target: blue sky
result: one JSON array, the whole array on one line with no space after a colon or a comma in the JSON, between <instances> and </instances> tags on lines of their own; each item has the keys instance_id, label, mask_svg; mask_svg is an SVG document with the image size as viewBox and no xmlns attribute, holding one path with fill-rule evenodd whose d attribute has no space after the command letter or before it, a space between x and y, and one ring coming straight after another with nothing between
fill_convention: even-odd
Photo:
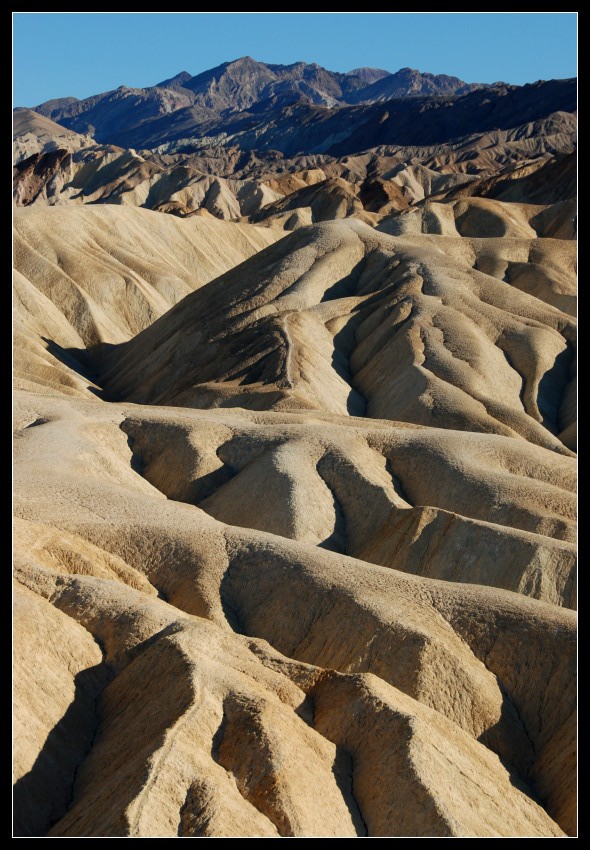
<instances>
[{"instance_id":1,"label":"blue sky","mask_svg":"<svg viewBox=\"0 0 590 850\"><path fill-rule=\"evenodd\" d=\"M362 66L380 67L392 71L407 66L430 72L455 75L469 82L493 82L499 80L515 84L576 75L576 39L577 19L575 13L390 13L212 14L190 13L14 13L14 105L34 106L50 98L73 96L81 98L124 85L139 87L152 85L183 70L195 74L245 54L264 62L287 64L300 60L318 63L331 70L345 71Z\"/></svg>"}]
</instances>

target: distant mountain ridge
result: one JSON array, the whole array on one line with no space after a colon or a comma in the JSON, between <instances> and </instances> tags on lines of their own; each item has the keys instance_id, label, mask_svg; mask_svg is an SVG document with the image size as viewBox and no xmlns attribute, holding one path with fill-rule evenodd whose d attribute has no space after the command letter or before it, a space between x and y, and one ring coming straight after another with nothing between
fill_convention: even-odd
<instances>
[{"instance_id":1,"label":"distant mountain ridge","mask_svg":"<svg viewBox=\"0 0 590 850\"><path fill-rule=\"evenodd\" d=\"M98 142L149 147L179 135L176 129L192 127L192 136L219 134L227 117L253 113L260 115L297 104L301 106L335 108L372 103L392 99L407 99L464 94L487 86L477 83L469 84L453 76L427 74L406 67L393 74L385 70L363 67L344 73L329 71L314 63L297 62L291 65L268 64L244 57L192 76L185 70L151 87L133 88L125 86L80 100L72 97L53 99L35 107L36 112L79 133L92 134Z\"/></svg>"},{"instance_id":2,"label":"distant mountain ridge","mask_svg":"<svg viewBox=\"0 0 590 850\"><path fill-rule=\"evenodd\" d=\"M250 57L242 57L193 76L185 70L153 86L140 89L133 89L123 86L116 90L140 91L152 93L154 89L181 90L196 105L216 110L230 109L239 110L248 108L261 100L280 94L299 94L303 100L328 106L367 102L396 97L412 97L439 94L461 93L488 86L480 83L469 84L453 76L430 74L405 67L394 73L381 69L363 67L343 73L330 71L315 63L296 62L290 65L260 63ZM79 114L79 105L112 95L112 91L81 100L70 97L48 101L35 107L36 111L49 117L59 113L60 117Z\"/></svg>"},{"instance_id":3,"label":"distant mountain ridge","mask_svg":"<svg viewBox=\"0 0 590 850\"><path fill-rule=\"evenodd\" d=\"M157 87L147 90L121 88L108 94L68 104L66 108L39 109L41 114L80 134L94 135L95 142L140 150L149 149L163 153L190 152L207 148L239 146L242 150L279 151L286 155L325 153L340 156L383 145L425 145L440 144L471 134L494 130L507 130L557 114L576 112L576 80L554 80L520 87L504 85L457 95L415 97L331 107L281 92L241 110L192 104L183 87L165 89ZM216 96L222 101L229 96L217 87L204 100Z\"/></svg>"}]
</instances>

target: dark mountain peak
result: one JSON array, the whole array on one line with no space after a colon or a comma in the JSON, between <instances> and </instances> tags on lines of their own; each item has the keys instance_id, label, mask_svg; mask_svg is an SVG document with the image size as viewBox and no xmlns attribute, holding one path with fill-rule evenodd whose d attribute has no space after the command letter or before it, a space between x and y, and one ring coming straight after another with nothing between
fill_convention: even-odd
<instances>
[{"instance_id":1,"label":"dark mountain peak","mask_svg":"<svg viewBox=\"0 0 590 850\"><path fill-rule=\"evenodd\" d=\"M341 75L341 84L342 90L346 97L347 102L350 102L350 94L366 88L381 79L390 76L390 72L382 69L367 67L360 67L347 72Z\"/></svg>"},{"instance_id":2,"label":"dark mountain peak","mask_svg":"<svg viewBox=\"0 0 590 850\"><path fill-rule=\"evenodd\" d=\"M267 70L268 66L264 63L256 60L249 56L244 56L225 63L225 68L235 70L256 70L263 69Z\"/></svg>"},{"instance_id":3,"label":"dark mountain peak","mask_svg":"<svg viewBox=\"0 0 590 850\"><path fill-rule=\"evenodd\" d=\"M160 88L167 88L171 87L178 86L182 87L187 82L192 79L192 75L186 71L182 71L173 77L172 77L165 80L156 84L155 87Z\"/></svg>"},{"instance_id":4,"label":"dark mountain peak","mask_svg":"<svg viewBox=\"0 0 590 850\"><path fill-rule=\"evenodd\" d=\"M386 70L365 66L356 68L346 72L343 76L350 77L357 77L370 80L371 82L383 77L387 76L391 73Z\"/></svg>"},{"instance_id":5,"label":"dark mountain peak","mask_svg":"<svg viewBox=\"0 0 590 850\"><path fill-rule=\"evenodd\" d=\"M269 63L265 66L275 73L282 74L287 74L293 71L305 68L312 68L326 70L316 63L307 63L301 60L292 63L288 64Z\"/></svg>"},{"instance_id":6,"label":"dark mountain peak","mask_svg":"<svg viewBox=\"0 0 590 850\"><path fill-rule=\"evenodd\" d=\"M195 76L183 82L183 89L193 91L195 98L195 105L219 112L245 110L268 95L267 90L270 84L277 81L277 75L264 63L257 61L248 55L225 63Z\"/></svg>"},{"instance_id":7,"label":"dark mountain peak","mask_svg":"<svg viewBox=\"0 0 590 850\"><path fill-rule=\"evenodd\" d=\"M72 96L59 98L49 100L35 107L33 109L41 114L49 116L53 110L60 112L59 111L79 102L78 98Z\"/></svg>"},{"instance_id":8,"label":"dark mountain peak","mask_svg":"<svg viewBox=\"0 0 590 850\"><path fill-rule=\"evenodd\" d=\"M436 75L407 67L403 67L394 73L379 77L371 84L359 89L352 93L350 100L354 102L376 102L395 99L430 96L446 96L465 93L480 88L486 88L485 84L468 84L456 77L441 74Z\"/></svg>"},{"instance_id":9,"label":"dark mountain peak","mask_svg":"<svg viewBox=\"0 0 590 850\"><path fill-rule=\"evenodd\" d=\"M368 66L362 66L345 72L345 76L355 75L359 75L365 73L373 74L376 73L380 74L383 76L387 75L391 72L381 69L379 69Z\"/></svg>"},{"instance_id":10,"label":"dark mountain peak","mask_svg":"<svg viewBox=\"0 0 590 850\"><path fill-rule=\"evenodd\" d=\"M202 86L214 80L220 80L224 78L230 78L234 79L248 75L255 75L274 76L269 66L264 63L259 62L248 56L246 56L220 64L220 65L196 75L185 82L185 87L192 89L194 91L200 91Z\"/></svg>"},{"instance_id":11,"label":"dark mountain peak","mask_svg":"<svg viewBox=\"0 0 590 850\"><path fill-rule=\"evenodd\" d=\"M454 76L450 76L445 74L436 75L430 72L423 72L419 70L408 67L404 67L390 75L391 77L399 79L422 79L440 82L448 81L452 81L456 82L462 86L467 84L464 81Z\"/></svg>"}]
</instances>

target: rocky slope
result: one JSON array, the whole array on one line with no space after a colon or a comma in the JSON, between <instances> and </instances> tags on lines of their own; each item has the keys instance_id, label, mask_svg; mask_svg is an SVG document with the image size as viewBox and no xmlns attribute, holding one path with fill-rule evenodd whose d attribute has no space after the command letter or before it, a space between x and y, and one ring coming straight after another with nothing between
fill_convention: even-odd
<instances>
[{"instance_id":1,"label":"rocky slope","mask_svg":"<svg viewBox=\"0 0 590 850\"><path fill-rule=\"evenodd\" d=\"M217 144L236 144L245 150L278 150L288 156L303 152L344 155L382 145L438 145L466 135L497 130L507 130L525 122L529 123L548 118L558 112L573 113L576 109L576 80L539 82L523 87L501 86L491 90L479 90L459 96L400 99L371 104L330 108L297 101L268 111L231 113L210 121L203 121L188 108L175 111L171 118L164 116L137 130L126 131L114 139L120 144L136 147L156 147L163 152L190 151Z\"/></svg>"}]
</instances>

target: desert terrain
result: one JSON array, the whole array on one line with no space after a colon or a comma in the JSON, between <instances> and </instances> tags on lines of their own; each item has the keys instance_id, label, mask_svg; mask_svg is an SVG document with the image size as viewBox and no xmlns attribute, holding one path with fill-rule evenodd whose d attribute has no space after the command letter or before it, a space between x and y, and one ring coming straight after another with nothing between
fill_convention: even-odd
<instances>
[{"instance_id":1,"label":"desert terrain","mask_svg":"<svg viewBox=\"0 0 590 850\"><path fill-rule=\"evenodd\" d=\"M576 835L576 218L575 81L489 87L403 69L395 75L369 68L337 75L312 65L277 66L244 59L194 77L185 72L150 89L119 89L84 101L68 98L14 111L14 831L20 837L564 837Z\"/></svg>"}]
</instances>

